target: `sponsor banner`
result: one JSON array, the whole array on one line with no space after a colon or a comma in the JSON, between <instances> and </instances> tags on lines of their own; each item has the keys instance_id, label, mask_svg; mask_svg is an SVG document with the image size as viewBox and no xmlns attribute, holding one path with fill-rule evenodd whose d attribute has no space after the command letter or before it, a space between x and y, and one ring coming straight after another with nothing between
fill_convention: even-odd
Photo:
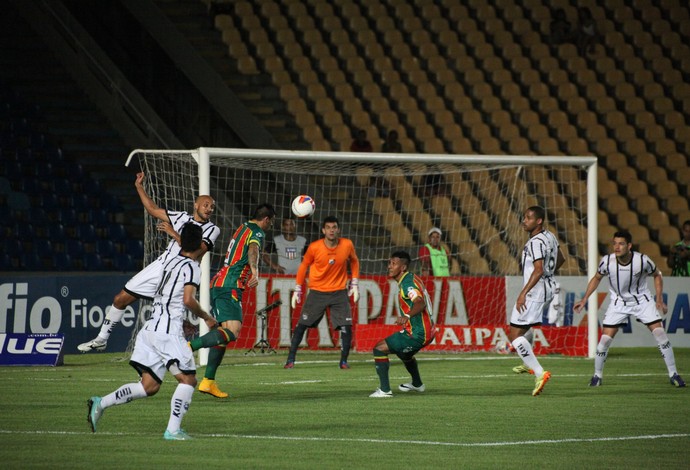
<instances>
[{"instance_id":1,"label":"sponsor banner","mask_svg":"<svg viewBox=\"0 0 690 470\"><path fill-rule=\"evenodd\" d=\"M424 351L483 352L507 352L508 334L509 328L505 326L489 325L455 326L437 325L437 332L435 340L425 347ZM572 356L587 356L587 327L548 327L534 328L534 350L536 354L560 354ZM356 350L362 352L370 352L380 340L400 330L400 327L392 325L381 326L365 325L357 325L355 330L356 340Z\"/></svg>"},{"instance_id":2,"label":"sponsor banner","mask_svg":"<svg viewBox=\"0 0 690 470\"><path fill-rule=\"evenodd\" d=\"M62 349L64 341L64 334L28 334L0 333L0 366L51 366L62 365Z\"/></svg>"},{"instance_id":3,"label":"sponsor banner","mask_svg":"<svg viewBox=\"0 0 690 470\"><path fill-rule=\"evenodd\" d=\"M130 276L126 274L110 274L92 273L88 275L80 274L58 275L51 274L39 275L0 275L0 333L64 334L63 350L69 353L77 353L76 346L96 336L116 293L120 291ZM125 351L129 342L139 305L135 303L127 309L122 322L114 331L108 344L108 351L114 352Z\"/></svg>"},{"instance_id":4,"label":"sponsor banner","mask_svg":"<svg viewBox=\"0 0 690 470\"><path fill-rule=\"evenodd\" d=\"M76 345L96 336L114 296L124 285L131 275L103 273L56 275L51 274L18 276L11 274L0 275L0 333L37 334L64 334L63 351L76 354ZM506 334L509 315L522 284L521 277L484 277L463 276L447 278L426 278L425 282L433 303L433 315L441 333L437 342L428 348L452 351L478 351L490 349L492 340L501 332ZM267 338L273 348L289 347L291 332L299 317L300 307L293 311L290 307L290 298L294 284L294 276L263 276L258 287L245 293L243 305L244 321L240 339L230 346L236 349L249 349L261 339L261 324L253 313L276 300L282 300L281 306L266 314ZM353 307L353 321L355 332L355 347L357 351L371 351L372 341L381 339L397 328L393 326L397 313L397 284L383 276L366 276L360 279L360 299ZM545 308L542 330L548 343L544 351L578 355L586 338L587 312L575 314L571 306L583 295L587 282L585 277L560 277L562 310L559 318L553 320ZM669 312L663 320L673 347L690 347L690 309L687 278L664 278L664 290ZM114 330L109 341L107 352L125 351L132 337L134 325L138 322L143 323L150 314L148 305L139 313L139 302L127 307L121 323ZM634 322L617 335L614 345L618 347L657 346L646 326ZM338 347L338 333L332 331L325 320L316 328L310 329L302 346L312 349L332 349ZM606 308L607 281L601 282L599 295L602 305L597 313L600 323ZM188 318L196 325L199 321L189 313ZM486 329L490 333L481 342L477 338L486 335Z\"/></svg>"}]
</instances>

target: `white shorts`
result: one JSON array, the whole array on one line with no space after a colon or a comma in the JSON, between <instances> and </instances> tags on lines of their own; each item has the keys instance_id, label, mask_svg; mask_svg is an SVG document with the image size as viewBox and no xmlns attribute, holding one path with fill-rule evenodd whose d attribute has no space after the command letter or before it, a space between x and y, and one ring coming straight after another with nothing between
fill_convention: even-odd
<instances>
[{"instance_id":1,"label":"white shorts","mask_svg":"<svg viewBox=\"0 0 690 470\"><path fill-rule=\"evenodd\" d=\"M522 312L518 312L517 308L514 306L511 314L510 325L522 327L528 327L542 324L543 314L543 310L545 305L549 304L552 299L549 299L549 303L542 302L538 302L528 299L526 301L525 308Z\"/></svg>"},{"instance_id":2,"label":"white shorts","mask_svg":"<svg viewBox=\"0 0 690 470\"><path fill-rule=\"evenodd\" d=\"M618 326L627 323L627 320L630 315L634 316L636 320L647 325L663 320L657 309L655 302L645 302L640 304L623 306L610 303L604 316L603 323L604 326Z\"/></svg>"},{"instance_id":3,"label":"white shorts","mask_svg":"<svg viewBox=\"0 0 690 470\"><path fill-rule=\"evenodd\" d=\"M137 298L142 298L152 300L154 296L163 271L163 262L158 259L156 259L130 279L125 285L124 290Z\"/></svg>"},{"instance_id":4,"label":"white shorts","mask_svg":"<svg viewBox=\"0 0 690 470\"><path fill-rule=\"evenodd\" d=\"M192 351L184 337L159 333L142 328L137 336L135 346L129 363L140 373L144 371L149 372L155 380L161 383L169 364L176 363L178 368L184 373L191 375L196 374L196 367Z\"/></svg>"}]
</instances>

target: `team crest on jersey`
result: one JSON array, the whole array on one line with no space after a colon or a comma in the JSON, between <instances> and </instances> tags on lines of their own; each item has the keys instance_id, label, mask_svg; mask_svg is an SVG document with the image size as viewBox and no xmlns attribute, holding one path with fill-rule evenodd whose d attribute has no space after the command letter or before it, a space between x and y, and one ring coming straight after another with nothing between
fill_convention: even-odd
<instances>
[{"instance_id":1,"label":"team crest on jersey","mask_svg":"<svg viewBox=\"0 0 690 470\"><path fill-rule=\"evenodd\" d=\"M297 258L297 251L295 247L286 247L285 250L285 257L290 260L293 260Z\"/></svg>"}]
</instances>

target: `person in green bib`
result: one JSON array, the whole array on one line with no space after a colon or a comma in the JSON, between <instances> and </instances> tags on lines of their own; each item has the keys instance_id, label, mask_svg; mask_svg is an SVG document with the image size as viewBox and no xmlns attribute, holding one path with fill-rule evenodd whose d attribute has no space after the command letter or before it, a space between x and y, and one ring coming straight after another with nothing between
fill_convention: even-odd
<instances>
[{"instance_id":1,"label":"person in green bib","mask_svg":"<svg viewBox=\"0 0 690 470\"><path fill-rule=\"evenodd\" d=\"M420 247L418 255L421 265L422 275L427 276L448 277L450 274L450 255L445 247L441 243L442 231L437 227L432 227L428 233L428 243Z\"/></svg>"}]
</instances>

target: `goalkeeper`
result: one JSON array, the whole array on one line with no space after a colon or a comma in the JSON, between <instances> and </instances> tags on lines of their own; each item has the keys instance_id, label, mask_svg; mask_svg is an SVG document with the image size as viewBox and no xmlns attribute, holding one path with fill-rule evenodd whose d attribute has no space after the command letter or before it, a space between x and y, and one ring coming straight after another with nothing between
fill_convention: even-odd
<instances>
[{"instance_id":1,"label":"goalkeeper","mask_svg":"<svg viewBox=\"0 0 690 470\"><path fill-rule=\"evenodd\" d=\"M352 295L355 302L359 299L358 279L359 275L359 261L352 241L346 238L340 238L339 221L335 216L325 217L322 227L323 238L311 243L308 247L296 276L296 286L292 296L291 305L294 310L298 304L302 303L303 286L308 270L310 291L304 303L300 318L293 332L289 354L284 368L293 369L297 351L307 329L316 327L324 315L327 307L330 311L333 327L340 331L341 355L339 366L342 370L350 368L347 362L352 341L352 312L348 296ZM348 274L346 270L349 262L351 277L349 292L347 286Z\"/></svg>"}]
</instances>

